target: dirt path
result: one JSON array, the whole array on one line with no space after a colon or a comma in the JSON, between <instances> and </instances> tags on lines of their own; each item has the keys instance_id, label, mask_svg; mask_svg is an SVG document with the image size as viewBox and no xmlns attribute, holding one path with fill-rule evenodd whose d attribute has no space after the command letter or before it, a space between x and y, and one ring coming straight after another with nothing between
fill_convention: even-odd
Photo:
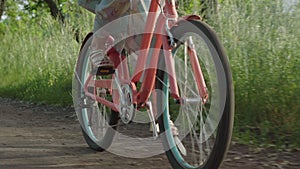
<instances>
[{"instance_id":1,"label":"dirt path","mask_svg":"<svg viewBox=\"0 0 300 169\"><path fill-rule=\"evenodd\" d=\"M7 169L42 168L92 168L90 169L99 168L104 169L108 168L121 169L130 169L145 168L154 169L161 168L166 169L171 168L164 154L144 159L133 159L118 156L108 152L96 152L88 148L84 141L76 118L72 109L64 108L51 107L43 105L36 105L14 101L8 99L0 98L0 169ZM224 163L221 169L270 169L275 168L282 169L300 169L300 151L284 152L277 152L271 149L252 148L247 146L237 145L233 145L230 150Z\"/></svg>"}]
</instances>

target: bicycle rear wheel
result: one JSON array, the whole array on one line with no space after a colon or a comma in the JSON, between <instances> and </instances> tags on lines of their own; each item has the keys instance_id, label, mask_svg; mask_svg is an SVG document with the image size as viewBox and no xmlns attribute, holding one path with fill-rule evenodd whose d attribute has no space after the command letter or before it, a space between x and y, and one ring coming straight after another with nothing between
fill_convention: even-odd
<instances>
[{"instance_id":1,"label":"bicycle rear wheel","mask_svg":"<svg viewBox=\"0 0 300 169\"><path fill-rule=\"evenodd\" d=\"M208 169L214 169L220 167L230 143L232 131L234 114L234 100L232 79L228 61L222 46L219 41L216 35L212 29L204 23L199 21L181 21L178 25L171 29L173 35L178 46L173 51L174 57L176 76L181 102L174 100L169 93L169 82L170 75L166 71L159 76L159 87L163 92L163 97L157 98L162 104L163 115L158 119L165 150L166 148L166 154L173 168L187 169L191 168ZM194 47L198 55L198 59L206 83L209 96L206 103L201 100L200 93L196 82L198 77L193 69L189 54L188 49ZM173 121L179 132L178 136L174 136L170 126L169 118Z\"/></svg>"},{"instance_id":2,"label":"bicycle rear wheel","mask_svg":"<svg viewBox=\"0 0 300 169\"><path fill-rule=\"evenodd\" d=\"M118 121L118 113L113 111L107 107L101 104L87 96L84 90L84 85L86 82L91 71L91 67L89 57L89 47L91 43L92 39L92 34L89 34L86 38L81 49L74 74L73 85L73 91L72 93L75 110L80 123L84 138L89 147L93 149L98 151L102 151L106 149L111 145L115 132ZM103 98L107 98L111 97L106 90L107 89L103 89L92 87L88 87L89 92L94 93ZM93 78L103 78L94 76Z\"/></svg>"}]
</instances>

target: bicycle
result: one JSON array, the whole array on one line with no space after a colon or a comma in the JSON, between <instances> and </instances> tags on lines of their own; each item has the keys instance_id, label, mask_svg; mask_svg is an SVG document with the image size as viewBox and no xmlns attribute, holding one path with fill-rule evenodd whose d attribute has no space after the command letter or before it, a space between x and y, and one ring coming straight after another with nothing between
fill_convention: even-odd
<instances>
[{"instance_id":1,"label":"bicycle","mask_svg":"<svg viewBox=\"0 0 300 169\"><path fill-rule=\"evenodd\" d=\"M115 48L115 43L110 47L106 54L114 61L115 67L114 75L98 76L90 74L89 48L93 33L88 34L82 44L75 70L73 84L73 101L86 143L94 150L101 151L108 149L112 144L116 132L120 123L130 125L137 113L142 110L147 110L153 129L153 138L162 140L163 146L169 161L173 168L197 168L206 169L219 168L226 154L231 139L234 114L234 99L232 79L228 60L223 47L214 31L196 15L190 15L179 18L176 9L175 0L165 1L164 6L160 0L151 0L141 44L139 52L135 53L128 52L125 46L120 53ZM175 135L171 128L170 120L174 121L179 133Z\"/></svg>"}]
</instances>

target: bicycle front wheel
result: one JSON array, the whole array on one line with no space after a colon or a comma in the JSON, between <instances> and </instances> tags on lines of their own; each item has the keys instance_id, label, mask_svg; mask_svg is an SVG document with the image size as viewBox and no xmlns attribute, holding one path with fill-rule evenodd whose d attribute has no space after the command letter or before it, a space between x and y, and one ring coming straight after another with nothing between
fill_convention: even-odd
<instances>
[{"instance_id":1,"label":"bicycle front wheel","mask_svg":"<svg viewBox=\"0 0 300 169\"><path fill-rule=\"evenodd\" d=\"M234 114L234 100L232 79L228 61L222 46L213 30L207 25L200 21L183 21L171 29L177 46L173 51L177 83L181 101L174 100L169 93L169 79L172 78L165 70L160 77L160 87L163 92L163 96L161 101L163 108L163 115L158 119L167 156L173 168L188 169L192 168L207 169L215 169L220 167L230 143L232 131ZM200 78L193 67L195 67L195 60L192 60L189 51L191 48L196 49L197 57L206 85L208 94L208 98L205 102L201 97L198 83ZM173 121L178 130L178 134L174 134L174 128L169 120Z\"/></svg>"}]
</instances>

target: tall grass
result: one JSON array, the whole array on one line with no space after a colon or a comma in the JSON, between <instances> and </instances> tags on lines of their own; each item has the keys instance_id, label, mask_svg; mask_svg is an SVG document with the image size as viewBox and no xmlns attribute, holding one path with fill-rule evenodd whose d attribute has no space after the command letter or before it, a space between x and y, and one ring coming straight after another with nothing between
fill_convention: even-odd
<instances>
[{"instance_id":1,"label":"tall grass","mask_svg":"<svg viewBox=\"0 0 300 169\"><path fill-rule=\"evenodd\" d=\"M58 104L62 105L71 104L71 97L70 93L71 89L71 81L73 73L73 69L76 59L78 53L79 45L75 40L74 35L74 26L71 22L63 25L49 16L49 17L46 16L40 20L33 23L22 23L22 21L8 25L0 40L1 45L0 48L0 75L1 79L0 84L0 96L13 97L25 100L42 103ZM79 25L78 29L83 33L92 29L92 21L89 21L90 17L86 14L85 18L78 18L82 20L86 20L83 25ZM91 25L86 25L87 22Z\"/></svg>"},{"instance_id":2,"label":"tall grass","mask_svg":"<svg viewBox=\"0 0 300 169\"><path fill-rule=\"evenodd\" d=\"M300 140L300 73L300 8L291 12L284 12L282 6L282 0L263 0L259 1L251 0L247 1L235 0L230 1L224 1L219 7L219 11L218 16L210 23L214 24L217 31L220 35L227 51L232 68L235 87L236 106L235 133L240 137L256 137L256 143L260 143L264 142L280 144L299 144Z\"/></svg>"}]
</instances>

